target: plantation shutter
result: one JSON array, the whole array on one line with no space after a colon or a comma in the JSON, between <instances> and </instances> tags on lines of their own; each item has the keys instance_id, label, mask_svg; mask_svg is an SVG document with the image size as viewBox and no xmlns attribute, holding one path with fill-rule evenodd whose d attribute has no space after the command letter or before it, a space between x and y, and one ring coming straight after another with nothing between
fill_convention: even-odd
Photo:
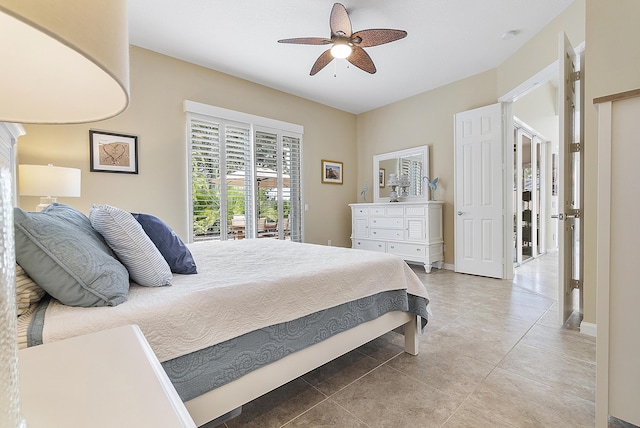
<instances>
[{"instance_id":1,"label":"plantation shutter","mask_svg":"<svg viewBox=\"0 0 640 428\"><path fill-rule=\"evenodd\" d=\"M220 141L220 124L217 122L192 116L190 122L191 186L192 203L191 216L193 222L191 241L198 241L216 239L220 234L220 187L214 184L220 180L220 156L221 152Z\"/></svg>"},{"instance_id":2,"label":"plantation shutter","mask_svg":"<svg viewBox=\"0 0 640 428\"><path fill-rule=\"evenodd\" d=\"M264 131L256 131L255 136L255 168L257 192L257 206L258 236L275 236L278 229L278 225L282 225L283 221L281 217L279 207L282 203L281 193L284 185L281 168L278 163L278 134Z\"/></svg>"},{"instance_id":3,"label":"plantation shutter","mask_svg":"<svg viewBox=\"0 0 640 428\"><path fill-rule=\"evenodd\" d=\"M422 185L423 183L422 178L423 174L422 165L423 163L420 161L412 161L410 170L409 175L411 186L408 193L412 196L417 196L422 195Z\"/></svg>"},{"instance_id":4,"label":"plantation shutter","mask_svg":"<svg viewBox=\"0 0 640 428\"><path fill-rule=\"evenodd\" d=\"M226 185L225 189L226 213L225 219L229 233L233 233L232 223L234 216L244 216L244 226L243 237L250 238L255 236L253 215L254 216L252 180L251 141L250 137L251 133L250 126L244 124L226 123L225 128L225 148L224 152Z\"/></svg>"},{"instance_id":5,"label":"plantation shutter","mask_svg":"<svg viewBox=\"0 0 640 428\"><path fill-rule=\"evenodd\" d=\"M302 230L303 232L302 215L302 180L301 176L302 150L300 137L284 136L282 140L282 155L283 173L289 176L289 183L288 194L283 195L284 199L289 201L288 228L288 233L292 241L302 242Z\"/></svg>"},{"instance_id":6,"label":"plantation shutter","mask_svg":"<svg viewBox=\"0 0 640 428\"><path fill-rule=\"evenodd\" d=\"M238 239L261 237L273 237L303 242L303 204L301 170L301 144L303 127L296 125L185 100L188 123L189 164L191 169L189 184L191 196L190 219L192 223L190 241Z\"/></svg>"}]
</instances>

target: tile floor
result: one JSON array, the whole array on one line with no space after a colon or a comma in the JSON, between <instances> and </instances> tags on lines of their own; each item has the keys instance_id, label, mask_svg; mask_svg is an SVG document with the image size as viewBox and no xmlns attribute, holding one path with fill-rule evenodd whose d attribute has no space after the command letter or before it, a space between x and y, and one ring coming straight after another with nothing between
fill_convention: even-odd
<instances>
[{"instance_id":1,"label":"tile floor","mask_svg":"<svg viewBox=\"0 0 640 428\"><path fill-rule=\"evenodd\" d=\"M578 333L579 315L574 316L564 327L558 324L555 277L557 271L556 256L551 254L519 267L513 282L458 274L445 270L434 270L428 275L419 267L414 268L430 293L433 315L421 339L419 356L411 356L403 352L401 335L390 333L246 405L239 417L226 423L226 428L243 427L445 427L594 427L595 338Z\"/></svg>"}]
</instances>

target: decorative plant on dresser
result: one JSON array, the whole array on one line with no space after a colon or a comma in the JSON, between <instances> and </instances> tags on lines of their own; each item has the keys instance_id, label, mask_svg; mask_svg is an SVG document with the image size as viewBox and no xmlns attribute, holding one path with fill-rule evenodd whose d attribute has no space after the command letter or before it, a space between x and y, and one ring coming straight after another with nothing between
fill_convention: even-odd
<instances>
[{"instance_id":1,"label":"decorative plant on dresser","mask_svg":"<svg viewBox=\"0 0 640 428\"><path fill-rule=\"evenodd\" d=\"M427 273L431 272L432 265L436 264L438 268L442 268L444 259L443 252L442 201L431 201L423 203L368 203L350 204L352 212L352 248L391 253L400 256L410 263L423 263Z\"/></svg>"}]
</instances>

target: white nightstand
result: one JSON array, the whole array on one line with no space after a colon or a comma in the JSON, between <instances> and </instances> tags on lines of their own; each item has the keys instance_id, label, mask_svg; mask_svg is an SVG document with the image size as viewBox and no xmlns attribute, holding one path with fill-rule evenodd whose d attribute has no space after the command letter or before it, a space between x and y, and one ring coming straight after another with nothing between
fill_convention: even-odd
<instances>
[{"instance_id":1,"label":"white nightstand","mask_svg":"<svg viewBox=\"0 0 640 428\"><path fill-rule=\"evenodd\" d=\"M20 395L22 412L29 428L76 427L137 427L192 427L196 426L138 326L130 325L20 350L19 357Z\"/></svg>"}]
</instances>

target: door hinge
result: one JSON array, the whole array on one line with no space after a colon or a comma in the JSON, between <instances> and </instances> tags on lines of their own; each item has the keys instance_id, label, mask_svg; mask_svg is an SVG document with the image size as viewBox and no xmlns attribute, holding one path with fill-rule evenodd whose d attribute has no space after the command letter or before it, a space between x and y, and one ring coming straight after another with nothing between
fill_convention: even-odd
<instances>
[{"instance_id":1,"label":"door hinge","mask_svg":"<svg viewBox=\"0 0 640 428\"><path fill-rule=\"evenodd\" d=\"M570 78L572 82L576 82L580 80L581 78L581 71L577 71L570 73Z\"/></svg>"},{"instance_id":2,"label":"door hinge","mask_svg":"<svg viewBox=\"0 0 640 428\"><path fill-rule=\"evenodd\" d=\"M575 289L583 290L582 289L583 283L581 279L572 279L571 282L572 287Z\"/></svg>"},{"instance_id":3,"label":"door hinge","mask_svg":"<svg viewBox=\"0 0 640 428\"><path fill-rule=\"evenodd\" d=\"M581 152L581 143L573 143L569 145L569 151L570 153L574 153Z\"/></svg>"},{"instance_id":4,"label":"door hinge","mask_svg":"<svg viewBox=\"0 0 640 428\"><path fill-rule=\"evenodd\" d=\"M567 209L564 217L566 218L564 219L573 218L577 218L577 219L581 218L581 213L580 209Z\"/></svg>"}]
</instances>

